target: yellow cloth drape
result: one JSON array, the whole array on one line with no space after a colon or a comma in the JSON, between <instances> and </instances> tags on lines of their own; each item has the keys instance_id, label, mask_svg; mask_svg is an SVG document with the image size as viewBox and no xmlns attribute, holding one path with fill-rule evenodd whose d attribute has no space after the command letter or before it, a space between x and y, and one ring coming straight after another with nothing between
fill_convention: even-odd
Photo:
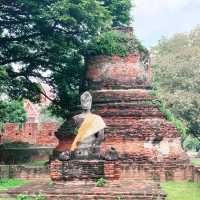
<instances>
[{"instance_id":1,"label":"yellow cloth drape","mask_svg":"<svg viewBox=\"0 0 200 200\"><path fill-rule=\"evenodd\" d=\"M74 141L72 145L70 150L73 151L77 148L78 144L80 143L86 138L92 135L105 128L106 126L103 120L100 116L93 114L89 113L86 117L81 125L81 127L79 128L77 136L76 136Z\"/></svg>"}]
</instances>

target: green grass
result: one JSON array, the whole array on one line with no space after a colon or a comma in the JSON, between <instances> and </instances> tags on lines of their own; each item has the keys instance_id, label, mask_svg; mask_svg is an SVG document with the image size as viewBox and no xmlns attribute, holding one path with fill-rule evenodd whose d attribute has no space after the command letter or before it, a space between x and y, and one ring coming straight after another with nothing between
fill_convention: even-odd
<instances>
[{"instance_id":1,"label":"green grass","mask_svg":"<svg viewBox=\"0 0 200 200\"><path fill-rule=\"evenodd\" d=\"M25 165L32 166L43 166L49 161L47 160L34 160L26 163L22 163Z\"/></svg>"},{"instance_id":2,"label":"green grass","mask_svg":"<svg viewBox=\"0 0 200 200\"><path fill-rule=\"evenodd\" d=\"M0 191L2 190L6 190L8 189L17 187L25 185L31 182L27 180L15 179L10 179L6 180L4 179L2 180L1 178L0 183Z\"/></svg>"},{"instance_id":3,"label":"green grass","mask_svg":"<svg viewBox=\"0 0 200 200\"><path fill-rule=\"evenodd\" d=\"M16 198L0 198L0 200L16 200Z\"/></svg>"},{"instance_id":4,"label":"green grass","mask_svg":"<svg viewBox=\"0 0 200 200\"><path fill-rule=\"evenodd\" d=\"M192 164L196 166L200 166L200 159L193 159L192 162Z\"/></svg>"},{"instance_id":5,"label":"green grass","mask_svg":"<svg viewBox=\"0 0 200 200\"><path fill-rule=\"evenodd\" d=\"M187 181L183 182L165 182L161 184L162 187L167 194L168 195L166 200L200 200L200 184L195 183L191 182L186 182Z\"/></svg>"},{"instance_id":6,"label":"green grass","mask_svg":"<svg viewBox=\"0 0 200 200\"><path fill-rule=\"evenodd\" d=\"M0 198L0 200L16 200L16 198Z\"/></svg>"}]
</instances>

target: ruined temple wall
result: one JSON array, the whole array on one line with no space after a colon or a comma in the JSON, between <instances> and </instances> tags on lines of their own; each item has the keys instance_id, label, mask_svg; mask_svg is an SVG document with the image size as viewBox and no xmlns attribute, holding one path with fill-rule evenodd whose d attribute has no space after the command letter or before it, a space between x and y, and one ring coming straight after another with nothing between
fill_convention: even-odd
<instances>
[{"instance_id":1,"label":"ruined temple wall","mask_svg":"<svg viewBox=\"0 0 200 200\"><path fill-rule=\"evenodd\" d=\"M105 55L93 57L92 59L88 61L88 67L87 76L88 86L92 88L90 89L94 89L125 88L142 88L148 86L149 86L151 78L151 70L150 70L148 65L145 65L141 62L139 54L133 53L135 54L129 54L129 55L125 57L115 56L105 56Z\"/></svg>"},{"instance_id":2,"label":"ruined temple wall","mask_svg":"<svg viewBox=\"0 0 200 200\"><path fill-rule=\"evenodd\" d=\"M83 164L81 160L59 161L52 162L51 170L51 174L52 179L58 179L69 176L69 178L77 178L75 173L71 170L67 171L67 167L63 169L63 165L67 166L70 165L70 169L77 169L80 173L88 172L84 179L89 179L99 175L104 176L109 179L115 179L156 180L186 180L192 178L192 172L189 165L189 161L188 157L181 147L181 140L179 132L174 125L166 120L163 113L160 110L160 102L158 98L152 95L150 90L151 74L151 70L148 60L146 64L140 59L140 55L136 54L130 54L124 57L114 56L97 56L92 58L88 61L88 65L86 81L86 87L91 90L93 98L93 108L92 112L102 117L107 126L105 129L105 138L100 147L102 156L109 149L113 147L119 155L118 161L99 161L104 163L102 173L100 174L93 173L92 166L99 166L98 161L84 160ZM67 141L67 147L69 150L71 143ZM83 177L79 175L79 180Z\"/></svg>"},{"instance_id":3,"label":"ruined temple wall","mask_svg":"<svg viewBox=\"0 0 200 200\"><path fill-rule=\"evenodd\" d=\"M117 138L107 137L104 143L102 144L101 149L102 153L103 153L108 149L112 147L114 147L122 160L129 159L131 159L137 162L155 162L159 161L164 163L166 159L170 159L175 160L173 159L181 160L185 159L185 154L181 147L181 143L179 138L175 139L165 139L158 144L152 144L152 142L151 141L147 142L139 140L130 140L124 139L120 137Z\"/></svg>"},{"instance_id":4,"label":"ruined temple wall","mask_svg":"<svg viewBox=\"0 0 200 200\"><path fill-rule=\"evenodd\" d=\"M80 180L80 179L84 180L97 179L103 177L109 180L122 180L126 179L143 181L145 180L168 181L175 181L192 180L192 177L196 182L200 180L199 179L199 174L192 170L191 166L183 163L177 163L176 161L168 163L163 163L159 162L155 163L145 163L141 164L130 160L122 161L114 161L92 160L74 160L66 161L62 162L57 160L51 163L50 170L50 174L52 179L56 181L65 180ZM76 173L73 171L76 170Z\"/></svg>"},{"instance_id":5,"label":"ruined temple wall","mask_svg":"<svg viewBox=\"0 0 200 200\"><path fill-rule=\"evenodd\" d=\"M161 140L164 138L180 138L180 135L175 127L175 126L171 124L173 123L167 122L163 119L156 118L148 119L150 118L142 119L137 119L139 120L129 117L117 117L119 118L109 117L111 118L104 119L107 125L106 132L107 135L114 136L116 135L125 137L131 140L138 139L142 140L147 141L154 139L157 140ZM124 125L120 125L121 122Z\"/></svg>"},{"instance_id":6,"label":"ruined temple wall","mask_svg":"<svg viewBox=\"0 0 200 200\"><path fill-rule=\"evenodd\" d=\"M0 178L7 179L15 178L20 179L36 180L38 181L45 180L49 180L49 171L48 166L34 166L16 165L0 165Z\"/></svg>"},{"instance_id":7,"label":"ruined temple wall","mask_svg":"<svg viewBox=\"0 0 200 200\"><path fill-rule=\"evenodd\" d=\"M126 138L119 136L121 135L115 136L117 135L113 136L106 135L106 131L105 134L105 139L104 141L101 145L101 154L104 155L106 151L112 147L114 147L117 151L121 160L131 159L132 160L136 162L143 163L148 162L146 163L157 162L163 162L163 163L169 160L184 160L186 155L185 154L181 146L180 138L166 138L158 144L153 144L152 141L146 141L134 138ZM74 137L70 137L69 139L65 141L61 144L59 146L56 150L61 152L67 150L69 150L71 146L74 139Z\"/></svg>"},{"instance_id":8,"label":"ruined temple wall","mask_svg":"<svg viewBox=\"0 0 200 200\"><path fill-rule=\"evenodd\" d=\"M59 126L55 123L49 122L47 123L26 123L21 127L20 128L19 124L11 123L7 123L4 125L4 129L2 134L1 141L2 143L9 142L20 142L38 145L56 146L58 142L58 141L54 134L58 127Z\"/></svg>"},{"instance_id":9,"label":"ruined temple wall","mask_svg":"<svg viewBox=\"0 0 200 200\"><path fill-rule=\"evenodd\" d=\"M160 161L168 158L180 160L185 159L186 155L181 146L181 141L180 134L173 124L165 119L163 114L160 110L157 97L151 95L149 91L144 89L130 89L128 90L121 89L117 90L97 90L93 91L94 103L94 113L102 116L107 126L105 129L105 140L102 145L102 151L105 151L111 147L115 148L121 157L133 159L137 161Z\"/></svg>"},{"instance_id":10,"label":"ruined temple wall","mask_svg":"<svg viewBox=\"0 0 200 200\"><path fill-rule=\"evenodd\" d=\"M189 165L181 163L177 163L176 161L168 163L156 162L158 163L150 164L148 163L140 164L129 161L125 162L120 163L120 179L124 179L145 180L151 180L168 181L172 181L172 180L176 181L191 180L192 174Z\"/></svg>"},{"instance_id":11,"label":"ruined temple wall","mask_svg":"<svg viewBox=\"0 0 200 200\"><path fill-rule=\"evenodd\" d=\"M192 169L192 180L195 182L200 184L200 167L195 166L197 167L193 166Z\"/></svg>"},{"instance_id":12,"label":"ruined temple wall","mask_svg":"<svg viewBox=\"0 0 200 200\"><path fill-rule=\"evenodd\" d=\"M93 98L93 102L96 103L115 102L115 103L120 102L127 102L139 100L140 101L145 100L151 100L158 99L154 96L150 95L149 91L145 89L119 89L115 90L111 89L100 89L102 90L97 90L91 91Z\"/></svg>"}]
</instances>

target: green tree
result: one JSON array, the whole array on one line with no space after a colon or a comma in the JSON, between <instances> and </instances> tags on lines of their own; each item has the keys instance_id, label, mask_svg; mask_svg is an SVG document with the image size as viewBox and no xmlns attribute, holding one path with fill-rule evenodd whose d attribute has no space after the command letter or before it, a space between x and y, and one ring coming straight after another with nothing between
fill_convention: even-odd
<instances>
[{"instance_id":1,"label":"green tree","mask_svg":"<svg viewBox=\"0 0 200 200\"><path fill-rule=\"evenodd\" d=\"M159 93L165 100L169 109L173 112L176 117L181 119L184 122L188 129L188 133L192 134L196 137L200 137L200 78L199 80L200 74L200 27L197 27L188 34L184 33L177 34L171 38L168 39L164 38L160 41L158 45L152 49L152 58L154 69L154 83L157 88Z\"/></svg>"},{"instance_id":2,"label":"green tree","mask_svg":"<svg viewBox=\"0 0 200 200\"><path fill-rule=\"evenodd\" d=\"M10 1L4 0L0 6L0 68L1 74L0 87L11 99L18 99L27 98L33 101L39 101L41 93L45 94L40 85L36 83L39 80L51 85L57 95L55 101L59 107L64 108L67 112L70 106L75 100L74 96L77 94L80 80L80 76L83 64L83 50L88 40L98 34L102 31L110 27L111 23L111 17L105 7L101 6L100 2L93 0L20 0Z\"/></svg>"},{"instance_id":3,"label":"green tree","mask_svg":"<svg viewBox=\"0 0 200 200\"><path fill-rule=\"evenodd\" d=\"M53 91L56 95L56 99L53 99L52 110L59 115L66 116L69 114L69 110L77 103L77 97L82 88L82 81L84 73L85 54L88 44L91 40L95 40L99 34L109 31L114 26L121 24L125 25L129 23L130 18L129 13L131 7L130 0L107 1L99 0L2 0L0 6L0 91L7 94L12 99L19 99L26 98L36 102L39 101L40 94L46 95L38 81L41 81L51 86Z\"/></svg>"},{"instance_id":4,"label":"green tree","mask_svg":"<svg viewBox=\"0 0 200 200\"><path fill-rule=\"evenodd\" d=\"M123 33L116 30L114 30L103 33L95 38L93 39L95 40L90 42L87 48L86 55L88 52L89 56L100 55L110 55L110 56L114 55L118 55L122 57L125 56L130 53L139 53L144 56L144 57L149 55L148 51L140 42L135 36L129 37L127 33Z\"/></svg>"},{"instance_id":5,"label":"green tree","mask_svg":"<svg viewBox=\"0 0 200 200\"><path fill-rule=\"evenodd\" d=\"M0 127L2 128L4 123L8 122L13 123L24 123L26 120L26 113L23 106L23 102L21 101L0 101Z\"/></svg>"},{"instance_id":6,"label":"green tree","mask_svg":"<svg viewBox=\"0 0 200 200\"><path fill-rule=\"evenodd\" d=\"M111 13L111 14L113 18L113 26L128 25L129 25L131 20L130 15L130 13L132 5L131 0L101 0L99 1L103 1L105 7L106 6Z\"/></svg>"}]
</instances>

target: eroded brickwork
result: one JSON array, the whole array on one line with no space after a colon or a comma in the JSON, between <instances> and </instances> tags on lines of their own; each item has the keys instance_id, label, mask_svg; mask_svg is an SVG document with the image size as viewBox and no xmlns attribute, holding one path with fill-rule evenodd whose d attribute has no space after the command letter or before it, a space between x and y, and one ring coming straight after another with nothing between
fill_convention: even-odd
<instances>
[{"instance_id":1,"label":"eroded brickwork","mask_svg":"<svg viewBox=\"0 0 200 200\"><path fill-rule=\"evenodd\" d=\"M150 181L139 181L141 182L130 180L123 180L118 181L107 181L105 187L96 187L95 182L87 181L75 181L64 183L66 182L58 182L60 183L54 182L53 184L49 184L49 182L41 182L39 185L36 181L28 185L15 189L11 189L5 192L0 192L1 198L8 197L8 195L13 198L20 194L28 193L30 197L35 197L35 193L37 195L39 190L48 200L62 199L63 200L78 200L76 199L83 200L114 200L118 199L133 200L165 200L166 194L162 190L158 182Z\"/></svg>"},{"instance_id":2,"label":"eroded brickwork","mask_svg":"<svg viewBox=\"0 0 200 200\"><path fill-rule=\"evenodd\" d=\"M97 56L88 61L88 67L87 76L88 86L93 89L102 89L123 88L142 88L147 87L149 86L150 76L151 76L150 71L148 66L143 65L141 61L140 60L140 55L138 54L129 54L129 55L125 57L115 56L109 57L111 56Z\"/></svg>"},{"instance_id":3,"label":"eroded brickwork","mask_svg":"<svg viewBox=\"0 0 200 200\"><path fill-rule=\"evenodd\" d=\"M192 170L192 180L195 182L200 184L200 167L196 167L198 166L194 167L193 165Z\"/></svg>"},{"instance_id":4,"label":"eroded brickwork","mask_svg":"<svg viewBox=\"0 0 200 200\"><path fill-rule=\"evenodd\" d=\"M21 179L40 180L49 180L49 171L48 166L34 166L16 165L0 165L0 177L6 179L10 179L14 178Z\"/></svg>"},{"instance_id":5,"label":"eroded brickwork","mask_svg":"<svg viewBox=\"0 0 200 200\"><path fill-rule=\"evenodd\" d=\"M146 101L155 99L157 98L149 94L149 91L145 89L127 89L129 90L121 89L116 90L110 89L111 90L105 89L107 90L99 90L91 91L93 98L93 102L95 103L99 103L119 102L128 102L138 100L142 101L142 100Z\"/></svg>"},{"instance_id":6,"label":"eroded brickwork","mask_svg":"<svg viewBox=\"0 0 200 200\"><path fill-rule=\"evenodd\" d=\"M55 136L55 134L54 134L58 127L59 126L55 123L49 122L51 123L26 123L21 127L17 124L12 123L8 123L4 125L4 129L2 139L1 141L2 143L7 142L20 142L32 144L37 145L42 145L55 146L58 144L58 140Z\"/></svg>"},{"instance_id":7,"label":"eroded brickwork","mask_svg":"<svg viewBox=\"0 0 200 200\"><path fill-rule=\"evenodd\" d=\"M88 64L87 82L93 97L93 112L103 118L107 126L105 129L105 139L101 146L101 155L104 156L106 151L112 148L116 150L119 156L118 161L104 161L104 171L102 175L109 179L155 180L185 180L191 178L191 170L189 170L189 160L186 154L181 147L181 140L179 132L174 125L166 120L159 107L159 99L151 94L149 89L151 77L151 70L150 66L142 64L139 55L135 54L131 54L126 57L121 57L115 56L111 57L107 56L98 56L92 59ZM68 150L72 141L65 138L65 143ZM62 176L69 174L65 168ZM85 165L89 168L89 161L86 161ZM76 164L72 162L72 166L76 168ZM78 165L82 165L80 161ZM54 175L56 174L54 169ZM93 177L91 172L91 178Z\"/></svg>"}]
</instances>

